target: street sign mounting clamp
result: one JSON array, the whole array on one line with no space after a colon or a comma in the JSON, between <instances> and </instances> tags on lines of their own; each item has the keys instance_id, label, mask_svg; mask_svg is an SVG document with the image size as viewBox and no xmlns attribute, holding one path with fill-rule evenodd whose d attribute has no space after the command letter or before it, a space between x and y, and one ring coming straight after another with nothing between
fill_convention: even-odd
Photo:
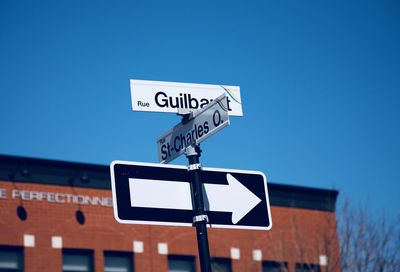
<instances>
[{"instance_id":1,"label":"street sign mounting clamp","mask_svg":"<svg viewBox=\"0 0 400 272\"><path fill-rule=\"evenodd\" d=\"M188 167L188 171L199 170L201 169L201 164L199 163L195 163L197 164L190 164Z\"/></svg>"},{"instance_id":2,"label":"street sign mounting clamp","mask_svg":"<svg viewBox=\"0 0 400 272\"><path fill-rule=\"evenodd\" d=\"M198 215L193 217L193 222L194 224L199 222L203 222L205 221L206 223L209 222L208 217L207 215Z\"/></svg>"}]
</instances>

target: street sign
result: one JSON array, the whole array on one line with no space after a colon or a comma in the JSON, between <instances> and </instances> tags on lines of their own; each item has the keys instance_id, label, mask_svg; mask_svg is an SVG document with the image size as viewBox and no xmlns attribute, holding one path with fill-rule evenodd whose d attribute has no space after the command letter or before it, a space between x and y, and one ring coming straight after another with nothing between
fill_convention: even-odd
<instances>
[{"instance_id":1,"label":"street sign","mask_svg":"<svg viewBox=\"0 0 400 272\"><path fill-rule=\"evenodd\" d=\"M224 93L227 95L227 103L229 115L234 116L243 116L241 101L240 90L240 86L230 86L220 85L200 84L182 83L155 81L135 80L130 80L131 93L132 109L134 111L161 112L178 113L179 109L185 109L192 111L204 107L217 97Z\"/></svg>"},{"instance_id":2,"label":"street sign","mask_svg":"<svg viewBox=\"0 0 400 272\"><path fill-rule=\"evenodd\" d=\"M188 170L186 166L119 161L113 161L110 167L111 174L114 216L119 223L179 226L192 226L194 213L192 205ZM204 198L206 213L209 219L208 226L218 228L255 229L260 230L269 230L272 226L266 179L262 172L254 171L210 168L202 168L201 174L203 182Z\"/></svg>"},{"instance_id":3,"label":"street sign","mask_svg":"<svg viewBox=\"0 0 400 272\"><path fill-rule=\"evenodd\" d=\"M158 154L160 163L168 163L184 153L185 149L189 146L194 144L198 144L217 132L226 127L230 124L227 107L226 96L227 95L223 94L204 107L191 113L191 117L184 123L179 123L169 131L160 137L157 141Z\"/></svg>"}]
</instances>

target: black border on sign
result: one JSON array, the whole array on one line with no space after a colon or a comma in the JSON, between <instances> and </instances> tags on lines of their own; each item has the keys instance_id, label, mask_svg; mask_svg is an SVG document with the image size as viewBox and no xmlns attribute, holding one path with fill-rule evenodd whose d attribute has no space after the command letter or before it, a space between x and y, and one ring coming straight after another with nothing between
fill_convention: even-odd
<instances>
[{"instance_id":1,"label":"black border on sign","mask_svg":"<svg viewBox=\"0 0 400 272\"><path fill-rule=\"evenodd\" d=\"M128 224L141 224L175 226L192 226L193 211L170 209L146 208L131 207L130 203L129 186L129 178L134 178L151 179L188 182L189 178L188 174L187 167L179 165L170 165L151 163L120 161L113 161L110 166L114 216L119 223ZM245 186L262 200L261 202L236 224L232 226L231 219L231 213L227 212L221 212L207 211L210 221L209 227L218 228L246 229L259 230L269 230L272 226L271 216L266 177L262 172L256 171L215 168L202 168L202 179L204 183L222 184L221 180L226 181L226 174L229 173L236 178Z\"/></svg>"}]
</instances>

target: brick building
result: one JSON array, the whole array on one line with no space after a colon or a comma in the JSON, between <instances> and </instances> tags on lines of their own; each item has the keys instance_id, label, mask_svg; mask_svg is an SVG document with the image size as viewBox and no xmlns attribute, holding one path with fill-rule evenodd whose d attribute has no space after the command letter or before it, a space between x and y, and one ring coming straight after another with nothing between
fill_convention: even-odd
<instances>
[{"instance_id":1,"label":"brick building","mask_svg":"<svg viewBox=\"0 0 400 272\"><path fill-rule=\"evenodd\" d=\"M195 229L190 227L173 227L118 224L114 218L112 206L109 166L96 165L7 156L0 156L0 271L25 271L29 272L50 271L107 271L111 272L140 271L160 272L165 271L200 271L197 255L197 246ZM250 230L208 229L211 256L213 261L213 271L253 272L270 271L338 271L338 241L337 237L335 207L338 191L268 183L273 226L270 231Z\"/></svg>"}]
</instances>

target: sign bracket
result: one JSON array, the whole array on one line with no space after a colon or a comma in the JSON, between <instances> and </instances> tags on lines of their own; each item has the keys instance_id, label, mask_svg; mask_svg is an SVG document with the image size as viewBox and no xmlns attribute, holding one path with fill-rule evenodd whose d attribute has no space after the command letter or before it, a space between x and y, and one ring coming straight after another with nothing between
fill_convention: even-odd
<instances>
[{"instance_id":1,"label":"sign bracket","mask_svg":"<svg viewBox=\"0 0 400 272\"><path fill-rule=\"evenodd\" d=\"M182 121L181 122L183 125L187 123L192 119L193 119L193 112L194 111L183 108L178 108L178 112L177 115L182 117Z\"/></svg>"}]
</instances>

